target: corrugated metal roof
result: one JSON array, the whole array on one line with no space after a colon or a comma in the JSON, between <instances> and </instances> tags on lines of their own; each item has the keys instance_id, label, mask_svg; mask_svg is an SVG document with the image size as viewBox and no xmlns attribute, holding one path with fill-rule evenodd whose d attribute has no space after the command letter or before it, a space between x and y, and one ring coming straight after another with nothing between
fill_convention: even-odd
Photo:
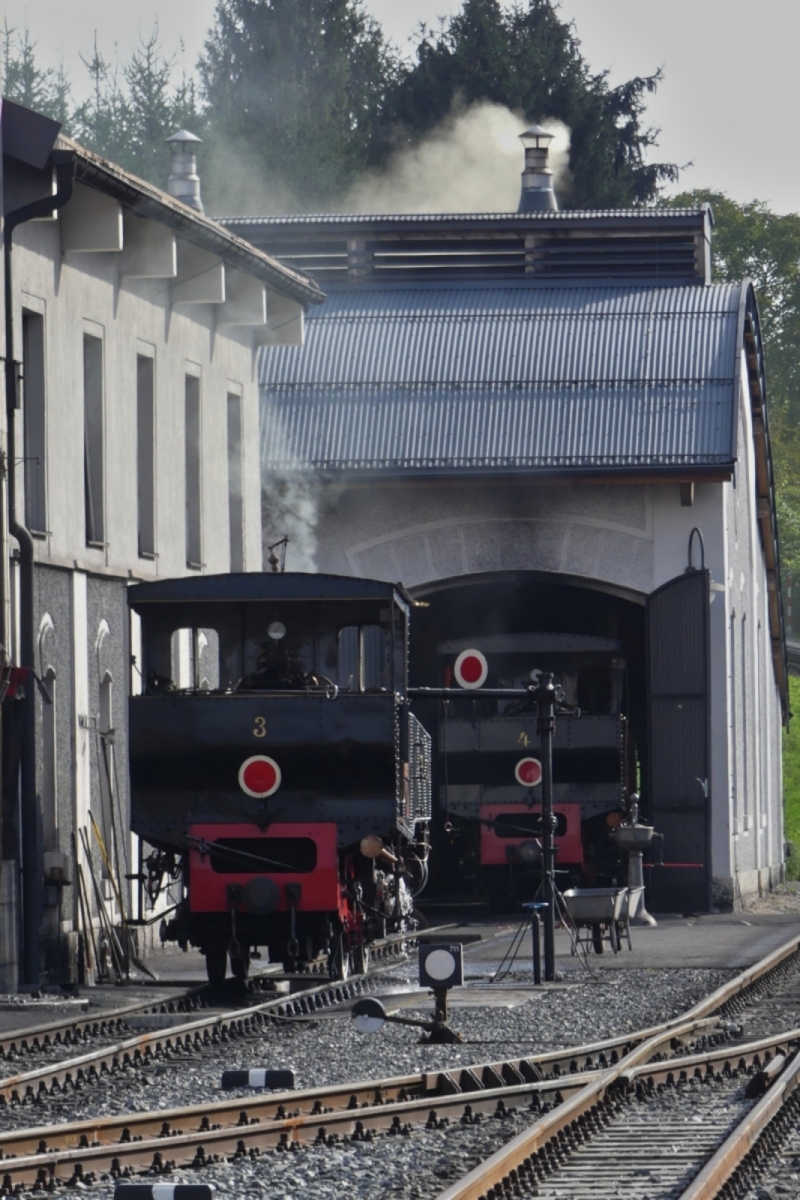
<instances>
[{"instance_id":1,"label":"corrugated metal roof","mask_svg":"<svg viewBox=\"0 0 800 1200\"><path fill-rule=\"evenodd\" d=\"M262 464L266 470L427 471L483 469L721 466L730 462L742 285L578 287L483 285L346 289L335 293L307 319L305 347L268 347L261 352L262 416Z\"/></svg>"}]
</instances>

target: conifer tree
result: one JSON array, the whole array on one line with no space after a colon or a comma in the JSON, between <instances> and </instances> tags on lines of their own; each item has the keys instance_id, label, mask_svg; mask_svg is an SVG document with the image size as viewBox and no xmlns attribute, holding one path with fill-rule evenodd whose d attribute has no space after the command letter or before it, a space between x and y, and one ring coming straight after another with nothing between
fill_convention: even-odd
<instances>
[{"instance_id":1,"label":"conifer tree","mask_svg":"<svg viewBox=\"0 0 800 1200\"><path fill-rule=\"evenodd\" d=\"M138 176L162 187L166 186L169 169L170 154L164 140L178 129L187 125L195 133L203 123L197 108L193 81L183 76L175 83L176 59L162 53L157 25L147 39L143 37L126 64L109 64L100 51L96 39L91 57L84 60L92 82L92 95L75 112L73 123L79 141Z\"/></svg>"},{"instance_id":2,"label":"conifer tree","mask_svg":"<svg viewBox=\"0 0 800 1200\"><path fill-rule=\"evenodd\" d=\"M56 69L43 69L38 66L35 55L36 43L32 41L30 33L26 25L21 33L9 27L6 21L3 30L3 93L10 99L67 125L69 121L70 105L70 85L62 64Z\"/></svg>"},{"instance_id":3,"label":"conifer tree","mask_svg":"<svg viewBox=\"0 0 800 1200\"><path fill-rule=\"evenodd\" d=\"M221 198L229 187L234 168L238 166L243 183L279 182L301 208L329 208L367 167L381 163L388 149L385 113L387 91L396 74L396 63L376 22L368 16L360 0L218 0L214 25L207 39L199 68L210 146L204 154L208 192Z\"/></svg>"},{"instance_id":4,"label":"conifer tree","mask_svg":"<svg viewBox=\"0 0 800 1200\"><path fill-rule=\"evenodd\" d=\"M656 131L642 127L646 98L658 85L660 74L635 78L616 88L609 88L606 73L593 74L583 57L573 27L559 17L552 0L530 0L507 7L496 0L465 0L462 9L435 31L422 28L414 65L404 73L392 97L390 119L404 130L404 140L411 144L445 117L453 104L489 100L516 110L532 121L556 117L570 128L572 191L564 198L571 207L625 206L654 200L662 183L677 179L677 169L672 164L646 164L644 155L655 143Z\"/></svg>"}]
</instances>

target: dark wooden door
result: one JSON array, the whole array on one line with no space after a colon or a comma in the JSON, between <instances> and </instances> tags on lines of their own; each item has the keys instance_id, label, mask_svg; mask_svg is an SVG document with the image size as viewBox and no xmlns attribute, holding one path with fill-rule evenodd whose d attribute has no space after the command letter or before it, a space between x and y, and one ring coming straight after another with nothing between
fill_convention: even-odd
<instances>
[{"instance_id":1,"label":"dark wooden door","mask_svg":"<svg viewBox=\"0 0 800 1200\"><path fill-rule=\"evenodd\" d=\"M663 864L648 871L648 904L654 911L671 912L709 911L711 902L710 819L711 791L710 764L710 571L693 569L663 585L647 598L648 739L647 808L657 833L663 834Z\"/></svg>"}]
</instances>

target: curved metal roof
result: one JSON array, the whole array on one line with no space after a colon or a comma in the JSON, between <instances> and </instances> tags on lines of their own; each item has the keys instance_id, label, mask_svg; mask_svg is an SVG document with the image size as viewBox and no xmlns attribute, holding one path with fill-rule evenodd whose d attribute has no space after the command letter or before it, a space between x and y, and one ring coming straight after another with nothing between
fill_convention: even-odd
<instances>
[{"instance_id":1,"label":"curved metal roof","mask_svg":"<svg viewBox=\"0 0 800 1200\"><path fill-rule=\"evenodd\" d=\"M308 315L305 347L270 347L261 351L262 419L262 466L265 471L315 470L412 473L498 469L600 470L725 468L732 460L745 285L684 286L644 285L594 286L488 283L479 285L352 287L331 293L326 304Z\"/></svg>"},{"instance_id":2,"label":"curved metal roof","mask_svg":"<svg viewBox=\"0 0 800 1200\"><path fill-rule=\"evenodd\" d=\"M348 576L297 572L266 573L249 572L245 573L174 578L136 584L129 587L126 593L128 604L132 607L147 603L241 601L312 599L387 600L397 594L410 601L401 584Z\"/></svg>"}]
</instances>

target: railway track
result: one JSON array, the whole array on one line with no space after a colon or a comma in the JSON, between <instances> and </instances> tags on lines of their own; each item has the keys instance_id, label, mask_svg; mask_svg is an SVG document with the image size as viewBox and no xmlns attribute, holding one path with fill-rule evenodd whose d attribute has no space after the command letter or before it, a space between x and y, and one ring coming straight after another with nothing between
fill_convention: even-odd
<instances>
[{"instance_id":1,"label":"railway track","mask_svg":"<svg viewBox=\"0 0 800 1200\"><path fill-rule=\"evenodd\" d=\"M91 1182L98 1174L127 1175L141 1169L159 1171L188 1166L297 1145L334 1142L347 1137L359 1140L415 1124L429 1126L461 1119L479 1120L511 1106L525 1105L534 1112L558 1108L605 1074L587 1065L615 1055L619 1064L647 1060L663 1048L666 1054L709 1033L717 1022L704 1018L664 1026L620 1058L618 1053L626 1043L619 1041L580 1048L578 1073L563 1072L575 1065L575 1056L550 1054L430 1073L275 1095L262 1095L142 1114L130 1114L57 1126L47 1126L0 1135L2 1190L8 1192L15 1185L47 1184L50 1180ZM737 1062L747 1051L736 1050ZM752 1053L765 1053L763 1045Z\"/></svg>"},{"instance_id":2,"label":"railway track","mask_svg":"<svg viewBox=\"0 0 800 1200\"><path fill-rule=\"evenodd\" d=\"M754 1142L769 1143L771 1123L790 1105L796 1106L800 1028L796 1027L747 1043L745 1031L735 1030L732 1043L698 1055L658 1062L637 1063L641 1047L599 1074L554 1111L544 1115L464 1177L441 1192L437 1200L499 1200L507 1196L549 1199L566 1196L573 1200L606 1195L637 1200L643 1195L698 1200L730 1199L746 1195L734 1178L749 1154L752 1165L757 1157ZM796 938L696 1006L687 1016L718 1012L722 1016L746 1013L748 1027L763 1030L798 1008L798 944ZM755 1111L739 1076L751 1067L759 1069L768 1092ZM666 1106L654 1100L654 1090L675 1089L676 1102ZM773 1084L769 1073L788 1063Z\"/></svg>"},{"instance_id":3,"label":"railway track","mask_svg":"<svg viewBox=\"0 0 800 1200\"><path fill-rule=\"evenodd\" d=\"M256 1033L274 1018L307 1016L361 995L370 985L369 980L381 974L405 955L415 939L406 935L394 935L375 944L370 974L339 981L319 981L318 975L308 974L309 985L291 994L272 994L268 999L223 1012L216 1007L197 1018L114 1041L105 1040L125 1028L130 1018L156 1012L166 1017L180 1014L182 1004L208 1004L210 991L206 986L154 1002L146 1001L102 1014L5 1034L7 1060L24 1053L53 1049L92 1037L104 1040L83 1055L51 1061L0 1079L0 1105L18 1103L86 1083L108 1072L141 1065L153 1057L198 1050L222 1041ZM278 974L252 978L249 983L273 988L284 978ZM303 982L306 977L292 977L292 983Z\"/></svg>"},{"instance_id":4,"label":"railway track","mask_svg":"<svg viewBox=\"0 0 800 1200\"><path fill-rule=\"evenodd\" d=\"M202 1007L206 988L195 987L154 999L146 999L114 1009L103 1010L6 1032L0 1032L0 1062L8 1061L55 1047L69 1046L92 1038L107 1037L121 1031L131 1018L149 1014L169 1015Z\"/></svg>"},{"instance_id":5,"label":"railway track","mask_svg":"<svg viewBox=\"0 0 800 1200\"><path fill-rule=\"evenodd\" d=\"M381 1133L406 1133L413 1125L434 1129L455 1121L474 1123L515 1110L529 1112L539 1133L535 1151L553 1144L561 1155L559 1135L577 1121L603 1125L608 1107L619 1104L619 1094L645 1101L655 1088L717 1077L733 1088L730 1075L757 1068L793 1047L800 1028L746 1043L739 1027L724 1016L731 1007L743 1008L757 991L774 997L798 966L798 938L761 963L731 980L681 1018L618 1038L529 1057L277 1095L262 1094L155 1112L91 1119L66 1125L39 1127L0 1135L0 1191L88 1184L104 1177L127 1177L143 1171L158 1175L179 1167L202 1167L224 1159L255 1158L267 1151L346 1140L367 1141ZM243 1021L265 1022L281 1008L280 1016L311 1013L330 1005L350 998L362 989L346 985L328 985L214 1020L219 1031ZM202 1022L194 1022L190 1029L168 1031L163 1047L192 1045ZM504 1195L493 1181L480 1191L464 1191L462 1195Z\"/></svg>"}]
</instances>

